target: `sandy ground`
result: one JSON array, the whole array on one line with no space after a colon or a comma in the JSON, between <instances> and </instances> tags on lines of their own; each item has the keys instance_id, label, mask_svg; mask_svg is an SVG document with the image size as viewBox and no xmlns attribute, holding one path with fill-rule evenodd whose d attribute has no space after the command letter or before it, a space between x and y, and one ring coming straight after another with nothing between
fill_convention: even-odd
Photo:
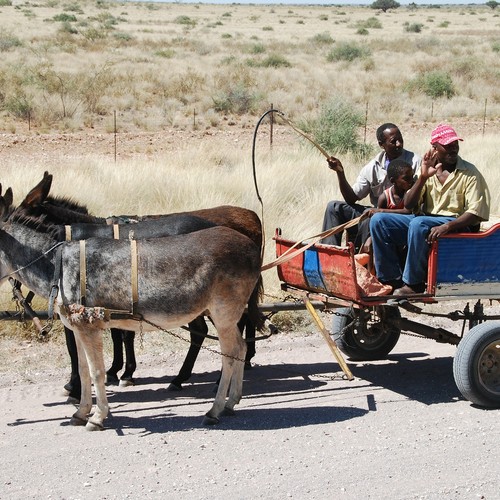
<instances>
[{"instance_id":1,"label":"sandy ground","mask_svg":"<svg viewBox=\"0 0 500 500\"><path fill-rule=\"evenodd\" d=\"M455 347L404 335L387 361L348 364L356 380L345 380L326 343L314 329L302 333L280 334L258 343L254 368L245 372L244 396L234 417L223 418L217 427L204 427L201 420L211 404L219 363L218 356L203 350L190 383L178 394L165 389L181 363L184 346L161 353L148 353L149 340L144 338L144 349L138 351L139 365L135 387L108 387L111 412L103 432L88 433L84 428L68 425L75 408L67 403L62 388L68 370L39 367L29 378L4 376L0 385L0 452L2 463L0 474L1 498L104 499L141 498L211 499L306 498L489 499L500 499L500 441L499 410L482 410L462 398L451 375ZM44 343L35 349L65 349Z\"/></svg>"}]
</instances>

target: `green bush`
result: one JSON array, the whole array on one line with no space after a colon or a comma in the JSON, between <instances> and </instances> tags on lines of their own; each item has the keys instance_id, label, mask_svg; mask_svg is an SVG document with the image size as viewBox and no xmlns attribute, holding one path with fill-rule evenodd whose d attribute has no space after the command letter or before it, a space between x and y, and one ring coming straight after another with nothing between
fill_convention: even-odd
<instances>
[{"instance_id":1,"label":"green bush","mask_svg":"<svg viewBox=\"0 0 500 500\"><path fill-rule=\"evenodd\" d=\"M261 43L257 43L253 45L252 46L250 49L250 53L255 54L260 54L265 52L265 48L263 44Z\"/></svg>"},{"instance_id":2,"label":"green bush","mask_svg":"<svg viewBox=\"0 0 500 500\"><path fill-rule=\"evenodd\" d=\"M438 71L433 71L418 76L407 84L407 90L411 92L420 92L434 99L436 98L443 97L450 98L454 96L456 92L454 88L453 81L450 75L444 72Z\"/></svg>"},{"instance_id":3,"label":"green bush","mask_svg":"<svg viewBox=\"0 0 500 500\"><path fill-rule=\"evenodd\" d=\"M422 31L423 25L424 24L418 23L413 23L411 24L407 22L404 24L404 28L406 32L420 33Z\"/></svg>"},{"instance_id":4,"label":"green bush","mask_svg":"<svg viewBox=\"0 0 500 500\"><path fill-rule=\"evenodd\" d=\"M72 14L61 13L54 16L53 15L53 20L59 22L76 22L77 20L76 16Z\"/></svg>"},{"instance_id":5,"label":"green bush","mask_svg":"<svg viewBox=\"0 0 500 500\"><path fill-rule=\"evenodd\" d=\"M174 22L178 24L194 27L196 25L196 21L185 15L182 15L175 18Z\"/></svg>"},{"instance_id":6,"label":"green bush","mask_svg":"<svg viewBox=\"0 0 500 500\"><path fill-rule=\"evenodd\" d=\"M326 150L331 154L344 154L350 151L356 154L366 155L371 149L358 141L358 129L363 123L363 115L354 108L355 107L340 96L326 103L321 109L318 117L307 121L301 124L301 128L309 134Z\"/></svg>"},{"instance_id":7,"label":"green bush","mask_svg":"<svg viewBox=\"0 0 500 500\"><path fill-rule=\"evenodd\" d=\"M500 41L496 41L492 43L492 50L495 52L500 52Z\"/></svg>"},{"instance_id":8,"label":"green bush","mask_svg":"<svg viewBox=\"0 0 500 500\"><path fill-rule=\"evenodd\" d=\"M310 39L313 43L320 45L329 45L334 43L334 40L328 32L324 32L316 35Z\"/></svg>"},{"instance_id":9,"label":"green bush","mask_svg":"<svg viewBox=\"0 0 500 500\"><path fill-rule=\"evenodd\" d=\"M358 21L355 26L359 29L382 29L382 25L380 21L376 18L375 17L371 17L367 19L362 21Z\"/></svg>"},{"instance_id":10,"label":"green bush","mask_svg":"<svg viewBox=\"0 0 500 500\"><path fill-rule=\"evenodd\" d=\"M225 90L219 90L212 98L215 111L220 112L242 114L252 112L255 108L258 101L258 96L252 92L244 85L240 83L228 88Z\"/></svg>"},{"instance_id":11,"label":"green bush","mask_svg":"<svg viewBox=\"0 0 500 500\"><path fill-rule=\"evenodd\" d=\"M357 59L366 57L371 54L367 48L362 47L355 43L346 42L342 42L337 45L328 53L327 58L328 62L347 61L351 62Z\"/></svg>"},{"instance_id":12,"label":"green bush","mask_svg":"<svg viewBox=\"0 0 500 500\"><path fill-rule=\"evenodd\" d=\"M22 45L21 41L15 36L11 34L0 34L0 52L5 52Z\"/></svg>"},{"instance_id":13,"label":"green bush","mask_svg":"<svg viewBox=\"0 0 500 500\"><path fill-rule=\"evenodd\" d=\"M7 6L12 6L12 0L0 0L0 7Z\"/></svg>"},{"instance_id":14,"label":"green bush","mask_svg":"<svg viewBox=\"0 0 500 500\"><path fill-rule=\"evenodd\" d=\"M271 67L275 68L282 67L290 67L292 66L290 62L284 57L280 55L276 54L271 54L263 60L260 64L261 67Z\"/></svg>"}]
</instances>

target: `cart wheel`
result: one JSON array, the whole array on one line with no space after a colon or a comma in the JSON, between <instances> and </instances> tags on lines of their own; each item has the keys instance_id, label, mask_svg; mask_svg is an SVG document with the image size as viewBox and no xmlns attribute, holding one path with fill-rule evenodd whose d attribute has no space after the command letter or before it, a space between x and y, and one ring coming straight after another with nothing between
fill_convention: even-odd
<instances>
[{"instance_id":1,"label":"cart wheel","mask_svg":"<svg viewBox=\"0 0 500 500\"><path fill-rule=\"evenodd\" d=\"M459 343L453 364L454 379L459 390L466 399L479 406L491 408L500 408L500 322L489 322L480 324L470 330Z\"/></svg>"},{"instance_id":2,"label":"cart wheel","mask_svg":"<svg viewBox=\"0 0 500 500\"><path fill-rule=\"evenodd\" d=\"M401 316L398 308L386 306L379 306L366 310L347 308L338 308L333 320L332 331L334 339L340 350L348 356L351 360L358 361L383 359L388 355L398 342L401 330L400 325Z\"/></svg>"}]
</instances>

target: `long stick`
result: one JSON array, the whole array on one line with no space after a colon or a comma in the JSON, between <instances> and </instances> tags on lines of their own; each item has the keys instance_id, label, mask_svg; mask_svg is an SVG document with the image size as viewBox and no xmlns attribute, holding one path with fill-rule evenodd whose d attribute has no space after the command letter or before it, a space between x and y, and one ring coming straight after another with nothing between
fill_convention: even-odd
<instances>
[{"instance_id":1,"label":"long stick","mask_svg":"<svg viewBox=\"0 0 500 500\"><path fill-rule=\"evenodd\" d=\"M354 379L352 374L335 342L331 337L309 299L306 296L303 300L305 304L307 309L315 321L320 330L320 331L331 350L338 362L342 370L345 374L350 382Z\"/></svg>"}]
</instances>

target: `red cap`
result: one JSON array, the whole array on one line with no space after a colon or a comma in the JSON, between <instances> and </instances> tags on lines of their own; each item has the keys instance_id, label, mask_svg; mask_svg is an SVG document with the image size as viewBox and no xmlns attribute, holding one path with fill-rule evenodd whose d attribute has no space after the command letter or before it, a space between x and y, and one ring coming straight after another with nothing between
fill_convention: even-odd
<instances>
[{"instance_id":1,"label":"red cap","mask_svg":"<svg viewBox=\"0 0 500 500\"><path fill-rule=\"evenodd\" d=\"M430 143L433 144L438 143L444 146L458 140L463 142L463 139L457 136L456 132L451 126L444 124L440 124L432 131L431 135L431 139Z\"/></svg>"}]
</instances>

